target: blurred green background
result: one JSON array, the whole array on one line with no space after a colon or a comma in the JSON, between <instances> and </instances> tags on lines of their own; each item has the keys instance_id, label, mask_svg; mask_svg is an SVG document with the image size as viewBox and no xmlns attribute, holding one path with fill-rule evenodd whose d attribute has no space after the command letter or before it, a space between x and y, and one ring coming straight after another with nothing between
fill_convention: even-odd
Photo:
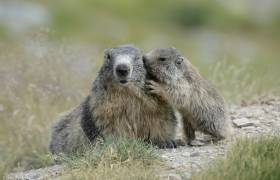
<instances>
[{"instance_id":1,"label":"blurred green background","mask_svg":"<svg viewBox=\"0 0 280 180\"><path fill-rule=\"evenodd\" d=\"M276 0L241 0L229 1L217 0L213 1L201 0L170 0L164 1L156 0L152 1L144 0L140 1L132 0L71 0L49 1L45 0L5 1L1 0L0 5L0 36L3 41L2 46L6 47L7 42L26 46L34 54L49 51L46 47L59 45L63 44L64 48L79 46L88 47L88 55L92 57L90 63L100 65L103 49L125 43L132 43L146 51L156 47L165 47L174 46L183 52L202 72L206 76L213 79L218 78L231 80L231 72L218 73L211 78L213 66L223 61L223 70L232 65L239 66L245 74L249 74L258 83L262 84L254 90L258 92L278 88L280 84L279 76L280 60L280 1ZM82 66L84 59L77 57L76 62ZM33 43L40 44L41 49ZM225 84L224 88L229 87Z\"/></svg>"},{"instance_id":2,"label":"blurred green background","mask_svg":"<svg viewBox=\"0 0 280 180\"><path fill-rule=\"evenodd\" d=\"M2 1L0 3L0 37L4 40L16 43L29 41L33 38L35 42L34 33L46 34L48 43L59 43L67 41L65 46L85 45L93 48L92 55L93 59L97 61L95 57L101 57L102 49L125 43L133 43L146 51L156 47L175 46L197 65L206 76L209 71L209 65L224 60L248 66L250 71L256 71L253 75L255 79L261 80L266 76L270 77L262 82L264 86L274 86L279 85L278 75L280 51L280 2L276 0L263 1L259 0L245 0L227 1L217 0L213 1L201 0L170 0L164 1L156 0L152 1L144 0L140 1L132 0L71 0L49 1L45 0L17 1Z\"/></svg>"},{"instance_id":3,"label":"blurred green background","mask_svg":"<svg viewBox=\"0 0 280 180\"><path fill-rule=\"evenodd\" d=\"M190 0L168 0L164 1L156 0L60 0L56 1L46 0L0 0L0 7L0 151L0 161L6 163L0 163L0 176L8 171L34 168L46 165L48 161L46 157L49 131L49 126L59 113L74 107L87 95L93 80L102 63L103 50L123 43L132 43L146 52L153 48L174 46L182 52L200 71L207 78L213 81L229 103L239 103L259 96L263 94L280 94L280 0L274 0Z\"/></svg>"}]
</instances>

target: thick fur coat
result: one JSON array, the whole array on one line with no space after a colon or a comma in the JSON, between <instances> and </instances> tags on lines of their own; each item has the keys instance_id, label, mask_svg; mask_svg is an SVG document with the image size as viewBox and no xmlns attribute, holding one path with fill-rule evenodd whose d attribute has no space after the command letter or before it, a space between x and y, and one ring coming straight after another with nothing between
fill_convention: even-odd
<instances>
[{"instance_id":1,"label":"thick fur coat","mask_svg":"<svg viewBox=\"0 0 280 180\"><path fill-rule=\"evenodd\" d=\"M140 50L130 45L123 45L105 51L104 63L100 70L91 90L88 96L80 105L69 112L61 116L53 126L49 148L51 152L56 154L63 153L68 153L78 151L81 146L92 143L99 137L105 139L124 137L131 137L140 138L159 146L161 148L169 148L176 147L176 143L173 140L175 134L176 120L173 109L168 103L150 95L145 92L146 71L144 67Z\"/></svg>"},{"instance_id":2,"label":"thick fur coat","mask_svg":"<svg viewBox=\"0 0 280 180\"><path fill-rule=\"evenodd\" d=\"M216 140L222 139L232 134L232 128L228 116L227 108L223 98L209 81L203 78L191 63L174 48L167 48L165 49L156 49L144 55L144 63L151 80L146 83L151 93L155 94L162 99L168 102L181 113L186 136L187 136L189 145L196 145L195 136L195 131L197 130L210 135Z\"/></svg>"}]
</instances>

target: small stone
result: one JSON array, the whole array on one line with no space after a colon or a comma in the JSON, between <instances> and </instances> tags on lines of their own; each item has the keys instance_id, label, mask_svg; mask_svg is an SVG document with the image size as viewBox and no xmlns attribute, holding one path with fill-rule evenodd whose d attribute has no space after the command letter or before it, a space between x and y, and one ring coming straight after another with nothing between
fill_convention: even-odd
<instances>
[{"instance_id":1,"label":"small stone","mask_svg":"<svg viewBox=\"0 0 280 180\"><path fill-rule=\"evenodd\" d=\"M193 139L190 143L191 146L204 146L205 144L206 143L200 140L196 139L194 141Z\"/></svg>"},{"instance_id":2,"label":"small stone","mask_svg":"<svg viewBox=\"0 0 280 180\"><path fill-rule=\"evenodd\" d=\"M241 119L237 119L233 120L233 124L237 127L242 128L243 127L252 126L255 124L251 121L250 121L246 118L239 118Z\"/></svg>"},{"instance_id":3,"label":"small stone","mask_svg":"<svg viewBox=\"0 0 280 180\"><path fill-rule=\"evenodd\" d=\"M248 126L241 129L245 130L249 130L247 131L253 130L256 128L252 126Z\"/></svg>"},{"instance_id":4,"label":"small stone","mask_svg":"<svg viewBox=\"0 0 280 180\"><path fill-rule=\"evenodd\" d=\"M170 174L165 174L160 176L160 179L165 180L165 179L168 180L182 180L182 177L180 175L173 173L168 173Z\"/></svg>"},{"instance_id":5,"label":"small stone","mask_svg":"<svg viewBox=\"0 0 280 180\"><path fill-rule=\"evenodd\" d=\"M193 152L195 153L191 153L190 156L191 157L195 157L200 155L200 153L198 152Z\"/></svg>"}]
</instances>

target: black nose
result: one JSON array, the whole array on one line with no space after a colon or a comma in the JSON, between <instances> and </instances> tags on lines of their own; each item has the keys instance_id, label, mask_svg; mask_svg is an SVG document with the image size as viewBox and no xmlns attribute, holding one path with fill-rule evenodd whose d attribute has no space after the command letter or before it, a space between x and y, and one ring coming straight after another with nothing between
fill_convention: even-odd
<instances>
[{"instance_id":1,"label":"black nose","mask_svg":"<svg viewBox=\"0 0 280 180\"><path fill-rule=\"evenodd\" d=\"M118 76L124 77L128 75L129 73L130 68L126 65L125 64L121 64L116 67L116 72Z\"/></svg>"}]
</instances>

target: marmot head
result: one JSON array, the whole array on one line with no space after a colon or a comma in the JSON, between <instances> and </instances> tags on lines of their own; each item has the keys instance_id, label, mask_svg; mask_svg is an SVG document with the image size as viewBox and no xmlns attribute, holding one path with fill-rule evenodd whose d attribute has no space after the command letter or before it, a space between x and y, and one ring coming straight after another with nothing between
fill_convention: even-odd
<instances>
[{"instance_id":1,"label":"marmot head","mask_svg":"<svg viewBox=\"0 0 280 180\"><path fill-rule=\"evenodd\" d=\"M139 82L143 84L145 80L146 73L143 62L142 58L142 54L140 50L132 45L121 45L110 49L106 49L104 53L104 60L105 60L101 74L105 76L107 80L111 80L114 84L121 85L125 85L133 83L134 84Z\"/></svg>"},{"instance_id":2,"label":"marmot head","mask_svg":"<svg viewBox=\"0 0 280 180\"><path fill-rule=\"evenodd\" d=\"M144 64L148 74L148 78L158 81L162 83L167 83L167 84L176 82L177 80L188 77L188 67L187 67L189 63L187 59L183 57L179 51L174 48L158 48L160 49L155 49L149 52L143 56L143 58Z\"/></svg>"}]
</instances>

